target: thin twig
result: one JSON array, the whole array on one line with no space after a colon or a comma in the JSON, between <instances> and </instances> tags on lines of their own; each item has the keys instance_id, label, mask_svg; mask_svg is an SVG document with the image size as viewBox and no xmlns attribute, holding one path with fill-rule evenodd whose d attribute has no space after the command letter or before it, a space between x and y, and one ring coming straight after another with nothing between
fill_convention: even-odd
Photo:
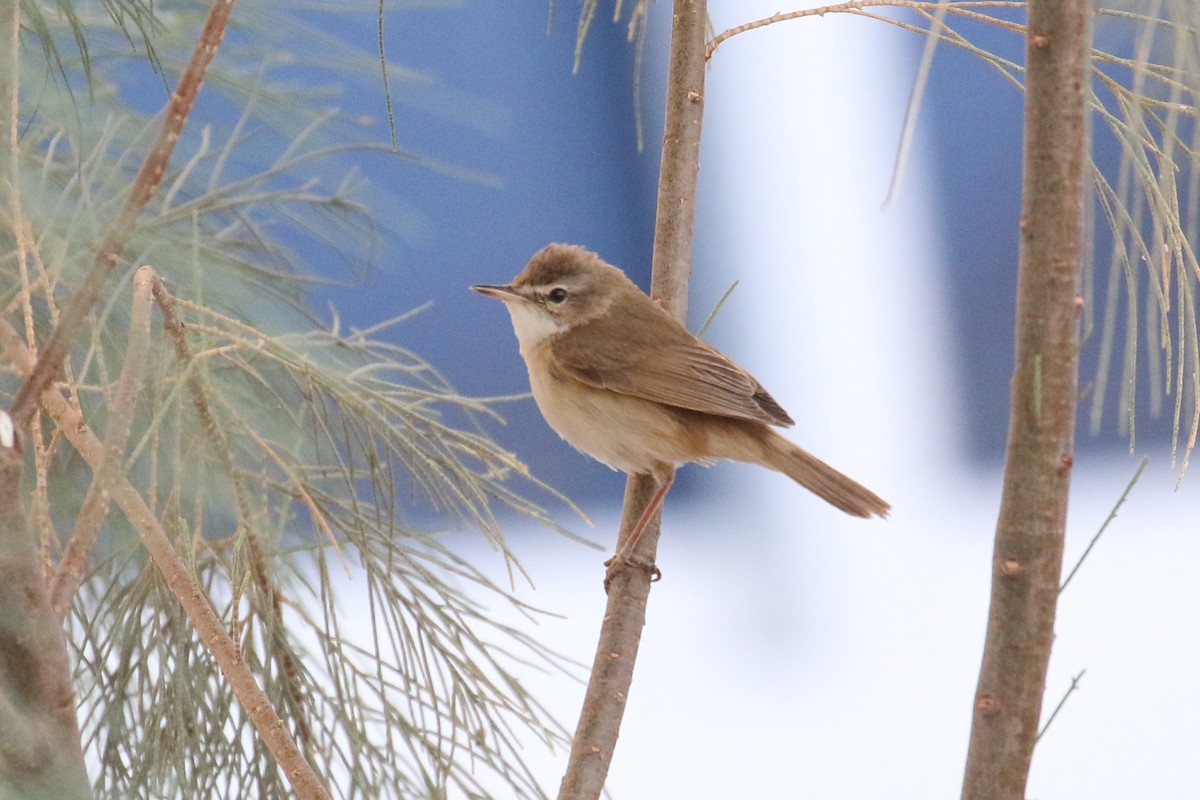
<instances>
[{"instance_id":1,"label":"thin twig","mask_svg":"<svg viewBox=\"0 0 1200 800\"><path fill-rule=\"evenodd\" d=\"M381 76L391 142L392 151L397 151L396 121L388 72L388 65L385 46L385 5L384 0L378 0L377 23L378 50L380 61Z\"/></svg>"},{"instance_id":2,"label":"thin twig","mask_svg":"<svg viewBox=\"0 0 1200 800\"><path fill-rule=\"evenodd\" d=\"M99 300L105 283L117 264L142 212L161 180L212 59L221 43L234 0L215 0L186 69L169 100L159 135L144 161L122 210L99 247L92 266L64 312L49 341L41 353L34 368L18 392L11 412L18 428L26 428L39 402L39 397L61 371L71 338L84 327L85 318Z\"/></svg>"},{"instance_id":3,"label":"thin twig","mask_svg":"<svg viewBox=\"0 0 1200 800\"><path fill-rule=\"evenodd\" d=\"M870 8L891 7L913 9L924 9L937 13L941 10L951 13L961 13L967 9L980 8L1023 8L1025 4L1024 0L968 0L964 2L928 2L909 0L852 0L848 2L790 12L780 12L767 17L730 28L713 37L706 47L706 59L710 59L717 48L726 40L740 34L777 23L812 16L823 16L830 13L842 13L859 11Z\"/></svg>"},{"instance_id":4,"label":"thin twig","mask_svg":"<svg viewBox=\"0 0 1200 800\"><path fill-rule=\"evenodd\" d=\"M697 338L703 338L708 328L714 320L727 300L741 282L736 279L723 294L699 329L696 334Z\"/></svg>"},{"instance_id":5,"label":"thin twig","mask_svg":"<svg viewBox=\"0 0 1200 800\"><path fill-rule=\"evenodd\" d=\"M13 302L21 304L26 342L30 347L36 347L35 322L32 300L32 289L28 267L29 251L34 244L25 219L22 192L19 121L20 117L20 55L21 5L17 3L12 5L9 50L9 122L8 129L10 166L7 183L12 233L15 240L17 265L20 277L20 287ZM43 571L44 577L49 578L52 570L52 551L58 544L51 517L47 476L49 471L50 452L35 415L28 439L33 443L35 479L33 518L40 533Z\"/></svg>"},{"instance_id":6,"label":"thin twig","mask_svg":"<svg viewBox=\"0 0 1200 800\"><path fill-rule=\"evenodd\" d=\"M8 129L10 166L7 185L11 218L11 227L15 237L17 264L21 280L21 289L17 296L21 304L27 344L33 348L36 341L34 319L28 270L28 239L22 197L19 120L20 116L20 40L21 18L20 4L13 4L11 30L9 46L9 121Z\"/></svg>"},{"instance_id":7,"label":"thin twig","mask_svg":"<svg viewBox=\"0 0 1200 800\"><path fill-rule=\"evenodd\" d=\"M1039 741L1047 731L1054 720L1069 698L1078 688L1079 682L1086 673L1086 669L1080 671L1077 675L1073 676L1070 685L1038 733L1036 738L1035 743Z\"/></svg>"},{"instance_id":8,"label":"thin twig","mask_svg":"<svg viewBox=\"0 0 1200 800\"><path fill-rule=\"evenodd\" d=\"M139 535L151 558L229 683L230 687L260 736L287 777L296 795L303 800L326 800L329 795L314 770L299 750L270 701L259 685L202 589L194 581L186 563L180 557L166 532L139 492L122 474L117 474L110 493ZM104 445L91 430L79 411L58 389L49 388L41 396L42 406L75 449L95 472L104 462ZM0 318L0 346L8 359L25 372L34 369L34 359L10 325Z\"/></svg>"},{"instance_id":9,"label":"thin twig","mask_svg":"<svg viewBox=\"0 0 1200 800\"><path fill-rule=\"evenodd\" d=\"M1148 463L1148 458L1144 457L1136 469L1132 477L1105 520L1091 540L1067 576L1062 582L1058 590L1060 596L1079 569L1111 522L1116 518L1120 508L1126 500Z\"/></svg>"},{"instance_id":10,"label":"thin twig","mask_svg":"<svg viewBox=\"0 0 1200 800\"><path fill-rule=\"evenodd\" d=\"M164 317L164 328L187 375L186 384L206 440L233 487L239 519L239 535L235 541L245 543L254 583L266 605L266 611L262 616L269 621L268 628L270 633L265 643L269 651L279 664L287 692L297 712L294 717L298 735L306 747L310 744L311 732L307 721L300 712L304 707L302 689L296 680L299 670L291 653L283 644L283 598L271 577L246 488L236 467L229 439L213 415L200 370L195 369L184 326L176 312L174 299L159 276L151 272L150 279L154 299ZM240 605L240 581L232 580L234 595L231 607L236 610Z\"/></svg>"},{"instance_id":11,"label":"thin twig","mask_svg":"<svg viewBox=\"0 0 1200 800\"><path fill-rule=\"evenodd\" d=\"M137 397L141 390L148 349L152 305L151 288L153 269L143 265L135 275L129 334L121 372L108 409L103 461L95 471L76 520L76 524L50 585L52 605L61 621L65 617L80 585L102 524L109 511L108 492L115 475L123 472L125 454L132 426Z\"/></svg>"},{"instance_id":12,"label":"thin twig","mask_svg":"<svg viewBox=\"0 0 1200 800\"><path fill-rule=\"evenodd\" d=\"M931 17L929 31L926 37L917 73L914 78L894 161L892 174L887 193L883 203L884 207L889 206L898 194L905 174L915 135L917 122L931 71L933 60L945 21L947 9L942 3Z\"/></svg>"},{"instance_id":13,"label":"thin twig","mask_svg":"<svg viewBox=\"0 0 1200 800\"><path fill-rule=\"evenodd\" d=\"M679 319L686 320L687 290L692 245L704 94L706 7L704 0L675 0L669 61L665 127L658 194L651 290L654 298ZM603 789L614 752L633 674L650 590L650 574L640 569L623 569L613 575L596 654L558 800L596 800ZM655 480L649 476L631 476L627 482L617 552L621 551L632 529L655 492ZM656 555L662 506L641 534L632 556L635 561L653 563Z\"/></svg>"},{"instance_id":14,"label":"thin twig","mask_svg":"<svg viewBox=\"0 0 1200 800\"><path fill-rule=\"evenodd\" d=\"M1123 144L1123 166L1136 160L1139 197L1149 197L1148 213L1153 227L1149 238L1162 255L1147 260L1154 296L1147 295L1147 314L1158 317L1168 361L1172 358L1167 301L1151 308L1150 300L1164 295L1172 270L1200 273L1200 265L1191 249L1195 237L1182 233L1179 193L1175 185L1176 167L1197 155L1178 133L1181 117L1196 118L1194 91L1180 75L1187 73L1187 67L1151 63L1146 53L1161 25L1185 36L1196 32L1196 26L1147 14L1102 8L1094 13L1122 18L1145 26L1135 58L1124 58L1097 48L1091 51L1093 78L1112 92L1121 113L1120 118L1107 110L1098 96L1093 94L1092 106ZM788 20L839 13L871 18L927 37L926 54L930 53L934 42L946 42L974 53L1021 90L1021 67L972 45L966 38L941 22L947 14L1025 35L1023 23L979 12L981 8L1020 9L1024 2L927 2L920 0L853 0L843 3L775 15L733 27L714 37L707 47L709 57L721 43L732 36ZM1200 369L1188 369L1191 348L1200 347L1200 336L1192 322L1195 301L1191 283L1181 274L1178 279L1177 332L1173 383L1154 379L1161 374L1159 349L1148 347L1151 410L1156 415L1166 393L1174 392L1172 424L1172 467L1178 466L1181 481L1192 451L1200 439L1200 400L1193 399L1187 436L1180 436L1186 422L1183 412L1185 371L1195 390L1185 395L1200 398ZM1135 443L1135 398L1133 377L1138 367L1136 274L1127 271L1129 293L1124 360L1125 380L1121 383L1119 431L1128 435L1132 451ZM1103 390L1112 343L1114 315L1118 309L1114 293L1108 306L1091 415L1093 428L1098 426L1106 395ZM927 29L867 9L905 8L927 20ZM1107 66L1120 66L1133 72L1133 89L1126 89L1101 70ZM1170 92L1168 97L1151 97L1142 86L1148 81ZM1145 250L1143 234L1132 229L1133 246ZM1200 186L1195 169L1189 174L1190 186ZM903 160L897 159L896 178L903 174ZM904 139L914 115L906 116ZM898 152L906 152L903 140ZM1153 267L1161 264L1160 276Z\"/></svg>"}]
</instances>

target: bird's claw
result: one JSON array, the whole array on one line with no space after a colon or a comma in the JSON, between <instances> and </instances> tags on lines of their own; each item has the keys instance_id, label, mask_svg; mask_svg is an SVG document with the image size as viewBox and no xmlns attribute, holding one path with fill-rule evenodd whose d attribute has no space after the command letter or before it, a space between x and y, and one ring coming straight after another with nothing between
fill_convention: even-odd
<instances>
[{"instance_id":1,"label":"bird's claw","mask_svg":"<svg viewBox=\"0 0 1200 800\"><path fill-rule=\"evenodd\" d=\"M604 581L604 587L607 594L614 576L620 570L629 566L645 572L649 577L651 583L658 582L662 577L662 573L657 564L617 553L604 562L606 573Z\"/></svg>"}]
</instances>

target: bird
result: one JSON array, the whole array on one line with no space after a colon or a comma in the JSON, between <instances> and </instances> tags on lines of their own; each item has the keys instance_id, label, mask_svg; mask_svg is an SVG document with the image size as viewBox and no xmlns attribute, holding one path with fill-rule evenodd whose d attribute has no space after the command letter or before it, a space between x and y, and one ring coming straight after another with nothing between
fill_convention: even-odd
<instances>
[{"instance_id":1,"label":"bird","mask_svg":"<svg viewBox=\"0 0 1200 800\"><path fill-rule=\"evenodd\" d=\"M582 246L552 242L537 252L509 284L475 284L469 289L502 301L509 312L521 355L527 367L532 395L545 421L565 441L591 458L630 475L650 475L656 487L650 501L621 548L606 564L630 564L637 541L672 484L675 468L692 461L707 465L722 458L751 463L780 472L845 513L861 518L886 517L891 506L870 490L780 435L774 428L794 426L793 419L754 377L718 350L694 335L627 277L623 271Z\"/></svg>"}]
</instances>

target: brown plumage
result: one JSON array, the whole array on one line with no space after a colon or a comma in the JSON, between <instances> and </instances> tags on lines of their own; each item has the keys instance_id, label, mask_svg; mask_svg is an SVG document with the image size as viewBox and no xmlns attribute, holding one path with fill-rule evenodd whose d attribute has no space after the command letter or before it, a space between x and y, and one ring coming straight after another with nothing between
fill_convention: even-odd
<instances>
[{"instance_id":1,"label":"brown plumage","mask_svg":"<svg viewBox=\"0 0 1200 800\"><path fill-rule=\"evenodd\" d=\"M687 462L726 458L759 464L781 472L846 513L861 517L886 516L890 506L872 492L776 433L770 426L792 427L793 420L756 379L719 351L698 339L636 286L618 269L580 246L552 244L539 251L510 285L480 285L471 288L505 301L529 372L532 392L545 419L558 434L582 452L628 474L653 474L661 487L655 498L660 501L670 482L671 468ZM636 528L639 532L653 508L654 501Z\"/></svg>"}]
</instances>

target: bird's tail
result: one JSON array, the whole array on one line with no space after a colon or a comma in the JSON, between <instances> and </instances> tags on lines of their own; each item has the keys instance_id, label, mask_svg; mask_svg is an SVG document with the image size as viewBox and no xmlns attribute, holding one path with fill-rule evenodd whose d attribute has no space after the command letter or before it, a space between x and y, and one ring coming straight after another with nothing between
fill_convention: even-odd
<instances>
[{"instance_id":1,"label":"bird's tail","mask_svg":"<svg viewBox=\"0 0 1200 800\"><path fill-rule=\"evenodd\" d=\"M761 464L783 473L802 486L834 506L851 515L866 518L873 516L886 517L890 509L888 503L862 485L794 444L761 423L750 423L759 428L759 435L748 437L743 433L727 438L722 436L724 446L718 446L720 456ZM755 452L747 452L747 447L752 441Z\"/></svg>"}]
</instances>

